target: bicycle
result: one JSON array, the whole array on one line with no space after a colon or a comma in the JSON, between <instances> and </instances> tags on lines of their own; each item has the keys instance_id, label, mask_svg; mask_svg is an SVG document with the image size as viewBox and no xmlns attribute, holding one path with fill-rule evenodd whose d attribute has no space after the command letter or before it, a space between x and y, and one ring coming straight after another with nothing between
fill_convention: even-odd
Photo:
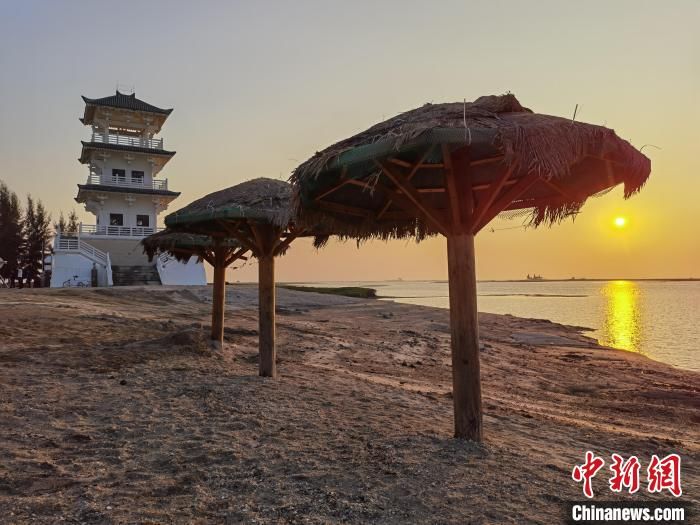
<instances>
[{"instance_id":1,"label":"bicycle","mask_svg":"<svg viewBox=\"0 0 700 525\"><path fill-rule=\"evenodd\" d=\"M74 275L72 279L67 280L62 283L62 287L66 288L67 287L77 287L81 288L90 286L89 284L83 281L78 281L78 275Z\"/></svg>"}]
</instances>

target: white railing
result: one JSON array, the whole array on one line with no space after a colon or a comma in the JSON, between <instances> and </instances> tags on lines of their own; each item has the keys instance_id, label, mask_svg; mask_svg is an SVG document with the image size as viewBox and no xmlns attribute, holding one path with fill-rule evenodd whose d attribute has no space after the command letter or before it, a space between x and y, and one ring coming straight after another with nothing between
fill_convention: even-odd
<instances>
[{"instance_id":1,"label":"white railing","mask_svg":"<svg viewBox=\"0 0 700 525\"><path fill-rule=\"evenodd\" d=\"M168 183L167 179L152 179L152 181L145 181L145 177L109 176L102 176L95 174L88 175L87 184L90 185L104 185L121 187L138 188L160 190L168 190Z\"/></svg>"},{"instance_id":2,"label":"white railing","mask_svg":"<svg viewBox=\"0 0 700 525\"><path fill-rule=\"evenodd\" d=\"M108 254L83 241L78 237L64 237L59 235L56 236L55 251L72 251L80 253L106 267L109 263L109 259Z\"/></svg>"},{"instance_id":3,"label":"white railing","mask_svg":"<svg viewBox=\"0 0 700 525\"><path fill-rule=\"evenodd\" d=\"M146 138L129 135L124 135L107 133L93 132L91 142L136 147L151 149L163 149L164 145L163 138Z\"/></svg>"},{"instance_id":4,"label":"white railing","mask_svg":"<svg viewBox=\"0 0 700 525\"><path fill-rule=\"evenodd\" d=\"M88 225L81 223L79 229L79 235L109 236L124 237L145 237L163 229L165 228L141 227L118 226Z\"/></svg>"}]
</instances>

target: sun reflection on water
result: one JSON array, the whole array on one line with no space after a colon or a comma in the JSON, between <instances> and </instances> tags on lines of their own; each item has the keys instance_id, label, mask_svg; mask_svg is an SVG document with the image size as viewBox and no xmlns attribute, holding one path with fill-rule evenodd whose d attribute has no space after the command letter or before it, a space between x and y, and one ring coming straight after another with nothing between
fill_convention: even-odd
<instances>
[{"instance_id":1,"label":"sun reflection on water","mask_svg":"<svg viewBox=\"0 0 700 525\"><path fill-rule=\"evenodd\" d=\"M610 347L639 352L641 348L640 341L641 337L640 294L638 285L631 281L612 281L605 284L602 293L605 301L604 308L605 319L603 325L601 343Z\"/></svg>"}]
</instances>

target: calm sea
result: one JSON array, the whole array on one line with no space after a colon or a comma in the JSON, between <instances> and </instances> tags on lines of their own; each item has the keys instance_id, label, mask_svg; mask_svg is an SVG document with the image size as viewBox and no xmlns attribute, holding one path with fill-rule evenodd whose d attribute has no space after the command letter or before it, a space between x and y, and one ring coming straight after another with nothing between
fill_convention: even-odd
<instances>
[{"instance_id":1,"label":"calm sea","mask_svg":"<svg viewBox=\"0 0 700 525\"><path fill-rule=\"evenodd\" d=\"M687 369L700 370L700 281L635 281L620 280L614 281L478 282L478 311L552 320L559 323L592 328L591 335L604 345L640 353L653 359ZM376 289L381 298L398 302L448 308L448 287L446 282L432 281L387 281L383 282L329 283L313 283L319 286L368 286Z\"/></svg>"}]
</instances>

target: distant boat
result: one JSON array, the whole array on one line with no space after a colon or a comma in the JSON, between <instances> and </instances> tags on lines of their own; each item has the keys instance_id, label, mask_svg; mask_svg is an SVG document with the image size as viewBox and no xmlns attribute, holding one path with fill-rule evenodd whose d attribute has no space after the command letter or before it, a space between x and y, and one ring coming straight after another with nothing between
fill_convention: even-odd
<instances>
[{"instance_id":1,"label":"distant boat","mask_svg":"<svg viewBox=\"0 0 700 525\"><path fill-rule=\"evenodd\" d=\"M530 281L542 281L543 279L543 277L541 275L533 274L531 277L530 274L527 274L527 280Z\"/></svg>"}]
</instances>

